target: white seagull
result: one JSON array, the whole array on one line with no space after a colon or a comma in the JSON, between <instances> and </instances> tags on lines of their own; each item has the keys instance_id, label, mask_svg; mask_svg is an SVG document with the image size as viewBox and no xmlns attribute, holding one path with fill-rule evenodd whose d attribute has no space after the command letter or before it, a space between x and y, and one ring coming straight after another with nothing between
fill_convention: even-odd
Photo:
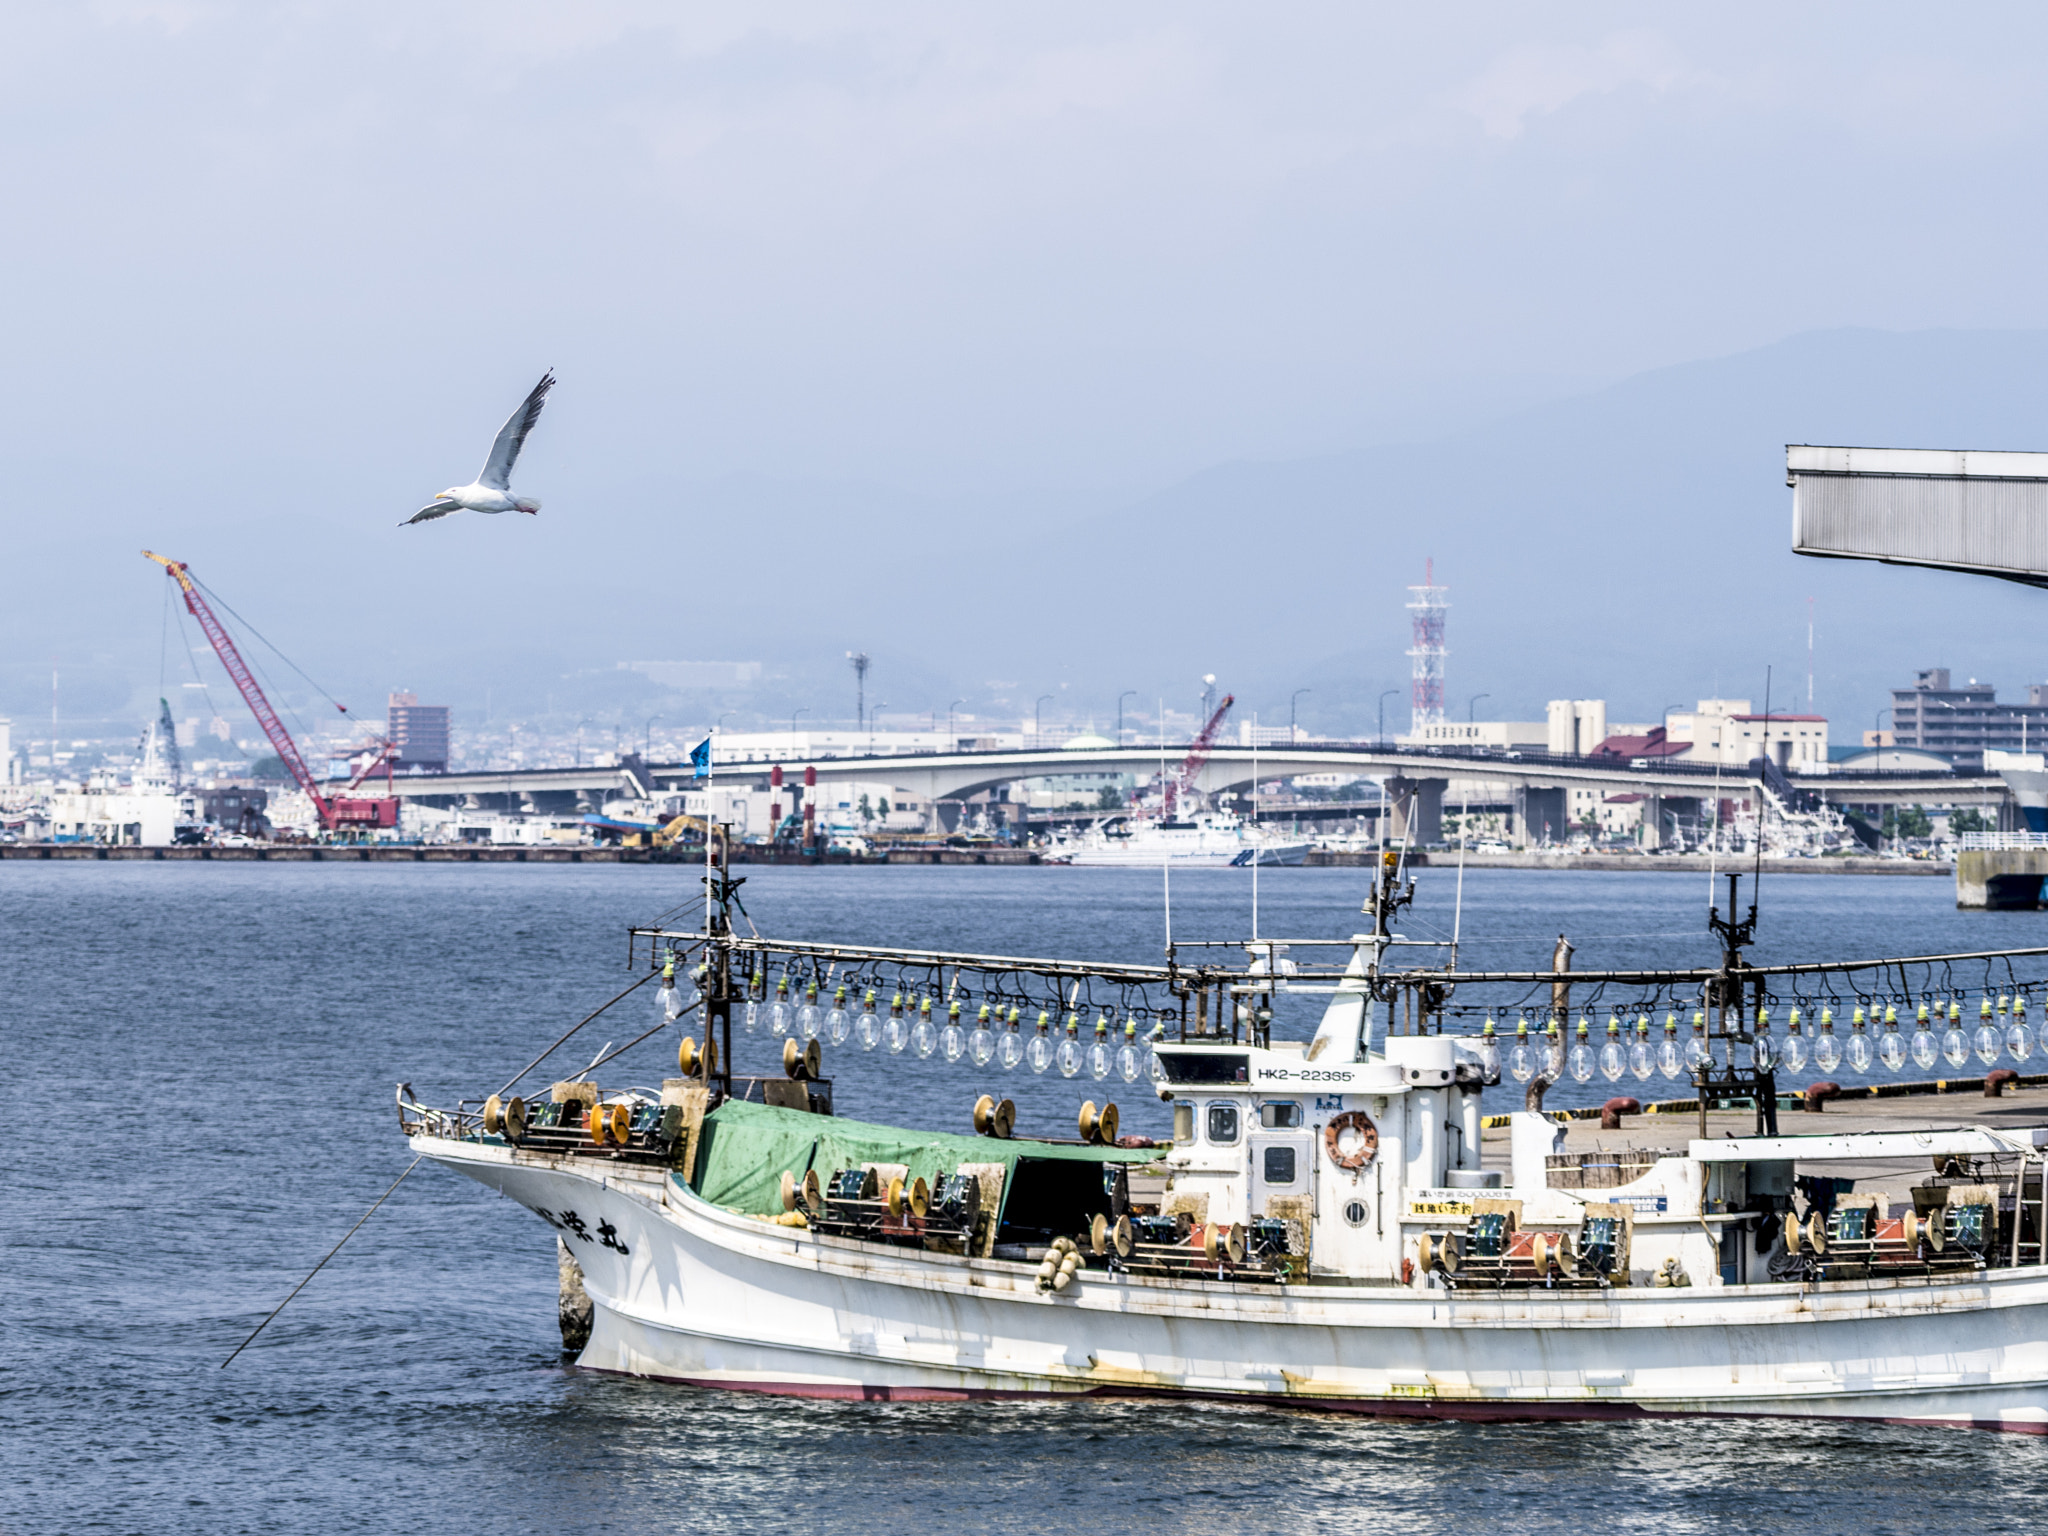
<instances>
[{"instance_id":1,"label":"white seagull","mask_svg":"<svg viewBox=\"0 0 2048 1536\"><path fill-rule=\"evenodd\" d=\"M555 379L550 369L499 431L486 463L473 483L440 491L434 501L398 525L406 526L444 517L461 509L490 514L513 512L536 514L542 504L537 499L511 496L508 481L526 436L535 424Z\"/></svg>"}]
</instances>

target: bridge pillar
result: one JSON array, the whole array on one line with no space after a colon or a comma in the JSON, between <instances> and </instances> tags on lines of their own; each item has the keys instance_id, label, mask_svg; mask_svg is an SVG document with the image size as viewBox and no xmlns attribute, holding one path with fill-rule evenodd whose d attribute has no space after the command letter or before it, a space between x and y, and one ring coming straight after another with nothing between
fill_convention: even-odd
<instances>
[{"instance_id":1,"label":"bridge pillar","mask_svg":"<svg viewBox=\"0 0 2048 1536\"><path fill-rule=\"evenodd\" d=\"M1662 846L1662 819L1664 812L1664 796L1646 793L1641 801L1642 825L1640 845L1645 851L1655 851Z\"/></svg>"},{"instance_id":2,"label":"bridge pillar","mask_svg":"<svg viewBox=\"0 0 2048 1536\"><path fill-rule=\"evenodd\" d=\"M1999 850L1969 848L1958 853L1955 875L1956 907L1966 910L2035 910L2043 906L2044 877L2048 877L2048 849L2028 848Z\"/></svg>"},{"instance_id":3,"label":"bridge pillar","mask_svg":"<svg viewBox=\"0 0 2048 1536\"><path fill-rule=\"evenodd\" d=\"M1387 793L1393 809L1392 837L1421 848L1442 841L1442 798L1448 779L1414 779L1394 777L1387 781Z\"/></svg>"},{"instance_id":4,"label":"bridge pillar","mask_svg":"<svg viewBox=\"0 0 2048 1536\"><path fill-rule=\"evenodd\" d=\"M1515 847L1524 848L1548 841L1561 843L1568 835L1565 788L1558 786L1551 787L1523 785L1515 790Z\"/></svg>"}]
</instances>

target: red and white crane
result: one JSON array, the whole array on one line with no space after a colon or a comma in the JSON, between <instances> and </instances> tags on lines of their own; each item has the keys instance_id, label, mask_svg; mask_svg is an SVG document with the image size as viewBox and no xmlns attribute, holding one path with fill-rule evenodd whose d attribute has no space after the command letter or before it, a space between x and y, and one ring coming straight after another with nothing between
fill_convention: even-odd
<instances>
[{"instance_id":1,"label":"red and white crane","mask_svg":"<svg viewBox=\"0 0 2048 1536\"><path fill-rule=\"evenodd\" d=\"M399 801L391 796L362 798L349 796L378 765L388 766L393 749L383 742L341 795L324 795L293 740L240 653L228 631L207 602L184 563L143 550L145 557L163 566L180 587L187 609L199 624L269 742L295 783L311 799L323 830L396 827Z\"/></svg>"},{"instance_id":2,"label":"red and white crane","mask_svg":"<svg viewBox=\"0 0 2048 1536\"><path fill-rule=\"evenodd\" d=\"M1175 815L1180 794L1193 792L1196 778L1210 756L1225 715L1234 703L1234 695L1225 695L1195 739L1183 761L1165 781L1163 791L1163 814L1170 821Z\"/></svg>"}]
</instances>

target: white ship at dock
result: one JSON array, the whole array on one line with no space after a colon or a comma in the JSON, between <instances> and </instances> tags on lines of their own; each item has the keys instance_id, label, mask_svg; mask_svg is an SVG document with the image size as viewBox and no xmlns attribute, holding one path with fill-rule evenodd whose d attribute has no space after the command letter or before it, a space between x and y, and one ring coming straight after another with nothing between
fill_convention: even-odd
<instances>
[{"instance_id":1,"label":"white ship at dock","mask_svg":"<svg viewBox=\"0 0 2048 1536\"><path fill-rule=\"evenodd\" d=\"M1109 818L1075 838L1054 845L1047 853L1048 860L1083 867L1128 867L1151 868L1281 866L1302 865L1312 845L1308 841L1271 838L1229 812L1204 812L1160 819L1120 816Z\"/></svg>"},{"instance_id":2,"label":"white ship at dock","mask_svg":"<svg viewBox=\"0 0 2048 1536\"><path fill-rule=\"evenodd\" d=\"M2040 1132L2003 1125L1863 1134L1694 1136L1618 1158L1562 1155L1559 1122L1537 1109L1510 1114L1508 1167L1484 1168L1482 1099L1501 1074L1492 1038L1442 1032L1454 987L1613 984L1701 992L1710 1045L1764 1065L1703 1068L1702 1095L1747 1084L1759 1105L1777 1102L1751 999L1820 972L1852 978L1864 967L1747 967L1731 902L1723 965L1701 972L1470 973L1391 969L1388 918L1407 897L1383 870L1367 904L1374 930L1341 942L1341 963L1321 967L1254 945L1259 964L1227 967L1183 951L1158 968L880 950L738 937L715 909L704 931L639 930L644 950L704 988L680 1055L686 1074L644 1092L559 1083L544 1106L505 1099L430 1111L401 1093L400 1116L416 1151L534 1209L573 1252L595 1311L583 1367L713 1387L874 1399L1160 1394L1472 1419L1786 1413L2048 1432L2048 1248ZM1088 1107L1076 1142L1018 1138L989 1098L976 1105L977 1136L949 1136L840 1119L798 1034L783 1041L786 1077L731 1076L734 1017L764 1003L753 980L777 963L932 976L935 994L1016 995L1027 977L1070 997L1088 983L1150 993L1177 1026L1152 1049L1176 1126L1171 1147L1115 1145L1113 1117ZM1313 1041L1276 1041L1265 1027L1275 995L1315 989L1328 997ZM1018 1026L996 1006L991 1038Z\"/></svg>"}]
</instances>

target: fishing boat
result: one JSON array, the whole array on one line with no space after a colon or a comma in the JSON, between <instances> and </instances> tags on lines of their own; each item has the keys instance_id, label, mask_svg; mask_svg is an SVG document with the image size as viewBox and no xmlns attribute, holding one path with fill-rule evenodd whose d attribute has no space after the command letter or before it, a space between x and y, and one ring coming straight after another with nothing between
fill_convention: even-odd
<instances>
[{"instance_id":1,"label":"fishing boat","mask_svg":"<svg viewBox=\"0 0 2048 1536\"><path fill-rule=\"evenodd\" d=\"M734 927L731 881L713 851L701 919L632 930L633 988L658 987L653 1037L674 1046L677 1071L657 1086L601 1088L595 1068L528 1100L511 1090L434 1109L400 1086L399 1121L418 1154L522 1203L554 1232L591 1309L581 1367L714 1388L878 1400L1139 1394L1461 1419L1794 1415L2048 1432L2048 1131L1997 1122L1803 1134L1781 1128L1777 1073L1811 1060L2025 1059L2033 1046L2025 989L2048 950L1752 966L1756 906L1738 920L1736 882L1710 920L1719 959L1698 969L1566 970L1476 971L1400 937L1389 924L1416 889L1392 857L1372 871L1365 932L1326 939L1171 945L1158 966L945 953L766 938ZM1648 1145L1575 1152L1545 1088L1595 1059L1685 1080L1699 1101ZM963 1082L958 1136L843 1116L823 1056L869 1045L952 1059ZM1024 1137L996 1088L1014 1063L1079 1079L1090 1094L1068 1136ZM1569 1045L1572 992L1635 999L1636 1028ZM1156 1094L1172 1107L1169 1143L1122 1135L1110 1093ZM1496 1029L1498 999L1548 997L1536 1033ZM1311 1039L1275 1034L1276 1002L1317 1018ZM1988 986L1973 1029L1955 1011L1964 973ZM1708 1136L1709 1107L1743 1105L1745 1134ZM782 1070L738 1075L736 1045ZM1484 1114L1488 1092L1519 1094L1505 1114ZM1661 1041L1649 1032L1651 1001L1668 1007Z\"/></svg>"}]
</instances>

